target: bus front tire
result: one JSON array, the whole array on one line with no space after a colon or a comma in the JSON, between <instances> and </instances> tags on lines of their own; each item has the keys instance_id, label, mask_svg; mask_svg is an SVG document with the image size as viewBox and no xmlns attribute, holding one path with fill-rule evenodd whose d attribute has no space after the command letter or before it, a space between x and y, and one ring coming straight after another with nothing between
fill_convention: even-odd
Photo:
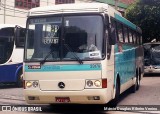
<instances>
[{"instance_id":1,"label":"bus front tire","mask_svg":"<svg viewBox=\"0 0 160 114\"><path fill-rule=\"evenodd\" d=\"M17 78L16 86L19 87L23 87L23 77L22 72L19 72Z\"/></svg>"},{"instance_id":2,"label":"bus front tire","mask_svg":"<svg viewBox=\"0 0 160 114\"><path fill-rule=\"evenodd\" d=\"M134 93L136 92L137 89L138 91L140 84L139 76L136 76L136 80L135 84L131 87L131 92Z\"/></svg>"},{"instance_id":3,"label":"bus front tire","mask_svg":"<svg viewBox=\"0 0 160 114\"><path fill-rule=\"evenodd\" d=\"M141 72L137 78L136 77L136 81L137 85L136 83L137 87L136 85L136 90L139 90L140 84L140 78Z\"/></svg>"},{"instance_id":4,"label":"bus front tire","mask_svg":"<svg viewBox=\"0 0 160 114\"><path fill-rule=\"evenodd\" d=\"M116 89L115 98L112 100L110 105L113 107L116 107L119 101L120 91L120 85L118 79L116 82Z\"/></svg>"}]
</instances>

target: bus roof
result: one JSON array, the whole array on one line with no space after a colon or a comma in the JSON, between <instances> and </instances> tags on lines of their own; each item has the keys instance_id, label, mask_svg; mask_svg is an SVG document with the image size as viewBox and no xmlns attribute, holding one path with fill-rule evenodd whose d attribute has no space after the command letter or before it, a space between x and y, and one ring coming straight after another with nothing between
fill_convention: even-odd
<instances>
[{"instance_id":1,"label":"bus roof","mask_svg":"<svg viewBox=\"0 0 160 114\"><path fill-rule=\"evenodd\" d=\"M13 27L13 29L16 25L17 26L17 24L0 24L0 29L8 27ZM24 28L24 26L18 25L18 26L20 26Z\"/></svg>"},{"instance_id":2,"label":"bus roof","mask_svg":"<svg viewBox=\"0 0 160 114\"><path fill-rule=\"evenodd\" d=\"M155 44L160 44L160 42L147 42L149 43L145 43L142 45L146 45Z\"/></svg>"},{"instance_id":3,"label":"bus roof","mask_svg":"<svg viewBox=\"0 0 160 114\"><path fill-rule=\"evenodd\" d=\"M17 25L11 24L0 24L0 30L2 28L11 27L15 27Z\"/></svg>"},{"instance_id":4,"label":"bus roof","mask_svg":"<svg viewBox=\"0 0 160 114\"><path fill-rule=\"evenodd\" d=\"M102 3L77 3L75 4L61 4L49 6L40 7L34 8L29 11L29 16L44 15L54 14L67 13L85 13L89 12L87 13L94 12L108 12L108 8L112 8L112 11L113 9L115 13L116 12L120 15L122 14L120 13L110 6L108 4Z\"/></svg>"}]
</instances>

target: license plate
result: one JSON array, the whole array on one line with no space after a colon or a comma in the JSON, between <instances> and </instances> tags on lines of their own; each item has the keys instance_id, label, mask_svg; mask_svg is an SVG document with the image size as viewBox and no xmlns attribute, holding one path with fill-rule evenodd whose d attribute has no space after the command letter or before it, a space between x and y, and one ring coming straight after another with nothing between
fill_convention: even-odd
<instances>
[{"instance_id":1,"label":"license plate","mask_svg":"<svg viewBox=\"0 0 160 114\"><path fill-rule=\"evenodd\" d=\"M66 103L70 102L70 98L68 97L57 97L55 98L56 102L65 103Z\"/></svg>"}]
</instances>

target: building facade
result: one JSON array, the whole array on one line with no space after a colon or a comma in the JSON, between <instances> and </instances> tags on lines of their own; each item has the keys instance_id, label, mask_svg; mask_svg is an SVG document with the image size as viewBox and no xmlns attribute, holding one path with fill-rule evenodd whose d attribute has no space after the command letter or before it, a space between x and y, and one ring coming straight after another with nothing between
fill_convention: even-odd
<instances>
[{"instance_id":1,"label":"building facade","mask_svg":"<svg viewBox=\"0 0 160 114\"><path fill-rule=\"evenodd\" d=\"M118 1L126 4L131 4L137 0L120 0Z\"/></svg>"},{"instance_id":2,"label":"building facade","mask_svg":"<svg viewBox=\"0 0 160 114\"><path fill-rule=\"evenodd\" d=\"M55 1L53 0L0 0L0 24L18 24L24 26L25 26L28 10L35 7L44 6L51 5L55 4Z\"/></svg>"},{"instance_id":3,"label":"building facade","mask_svg":"<svg viewBox=\"0 0 160 114\"><path fill-rule=\"evenodd\" d=\"M3 23L10 24L17 24L25 26L28 10L32 8L37 7L51 5L57 4L72 3L90 2L97 2L106 3L112 5L114 8L115 2L115 0L0 0L0 24L5 24ZM118 10L122 12L127 8L128 4L132 3L136 0L117 0L119 1L117 5L118 6Z\"/></svg>"}]
</instances>

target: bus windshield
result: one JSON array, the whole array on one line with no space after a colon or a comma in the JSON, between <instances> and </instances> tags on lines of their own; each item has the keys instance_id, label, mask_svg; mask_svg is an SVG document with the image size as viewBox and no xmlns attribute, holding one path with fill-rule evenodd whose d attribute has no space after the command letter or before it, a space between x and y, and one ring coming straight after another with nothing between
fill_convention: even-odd
<instances>
[{"instance_id":1,"label":"bus windshield","mask_svg":"<svg viewBox=\"0 0 160 114\"><path fill-rule=\"evenodd\" d=\"M148 44L144 46L144 54L145 64L146 66L153 65L160 65L160 45L158 44Z\"/></svg>"},{"instance_id":2,"label":"bus windshield","mask_svg":"<svg viewBox=\"0 0 160 114\"><path fill-rule=\"evenodd\" d=\"M14 44L14 28L12 27L8 27L0 29L0 53L1 51L0 56L0 64L3 64L8 61L12 53Z\"/></svg>"},{"instance_id":3,"label":"bus windshield","mask_svg":"<svg viewBox=\"0 0 160 114\"><path fill-rule=\"evenodd\" d=\"M72 60L93 60L102 59L104 55L103 45L103 21L102 16L98 15L89 15L81 16L77 15L79 16L50 17L36 18L38 17L28 19L27 28L27 35L25 51L25 60L30 61L40 61L45 59L47 61L51 61Z\"/></svg>"}]
</instances>

